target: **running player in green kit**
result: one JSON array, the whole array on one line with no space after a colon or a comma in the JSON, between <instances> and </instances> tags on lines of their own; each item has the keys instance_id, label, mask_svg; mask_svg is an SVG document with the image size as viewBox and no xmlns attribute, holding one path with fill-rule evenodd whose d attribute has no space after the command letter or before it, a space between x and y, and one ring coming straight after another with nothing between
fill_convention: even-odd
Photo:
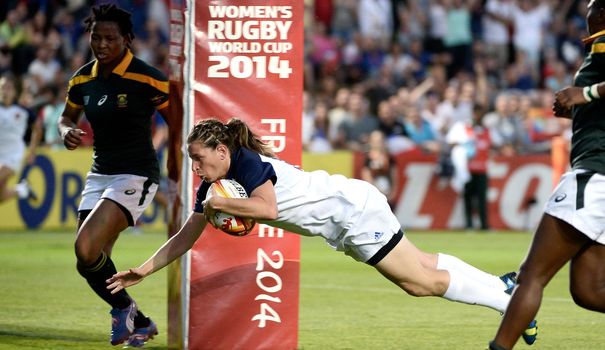
<instances>
[{"instance_id":1,"label":"running player in green kit","mask_svg":"<svg viewBox=\"0 0 605 350\"><path fill-rule=\"evenodd\" d=\"M117 272L110 257L113 246L121 231L133 225L152 200L157 190L159 181L159 167L151 137L152 116L157 109L166 120L168 113L168 82L164 74L135 57L129 49L133 38L131 14L113 5L102 5L92 8L92 14L84 21L90 34L90 45L96 59L82 66L69 81L68 95L64 111L59 121L59 130L66 148L72 150L80 146L84 132L75 126L83 111L91 124L94 135L94 154L92 168L88 174L79 207L78 230L75 246L77 269L97 295L112 306L111 314L112 318L111 345L117 345L125 342L132 347L140 347L157 333L157 326L139 310L135 302L125 291L113 295L106 289L105 280Z\"/></svg>"},{"instance_id":2,"label":"running player in green kit","mask_svg":"<svg viewBox=\"0 0 605 350\"><path fill-rule=\"evenodd\" d=\"M557 117L572 118L571 170L563 175L545 207L544 214L535 234L527 256L521 266L516 288L494 340L490 344L490 349L501 350L512 349L525 327L536 315L540 306L544 289L550 280L566 263L570 262L570 289L574 302L579 306L596 312L605 312L605 99L600 98L605 95L605 53L605 0L591 0L588 4L586 19L590 36L584 40L587 47L587 56L575 76L574 86L565 88L555 94L553 110Z\"/></svg>"}]
</instances>

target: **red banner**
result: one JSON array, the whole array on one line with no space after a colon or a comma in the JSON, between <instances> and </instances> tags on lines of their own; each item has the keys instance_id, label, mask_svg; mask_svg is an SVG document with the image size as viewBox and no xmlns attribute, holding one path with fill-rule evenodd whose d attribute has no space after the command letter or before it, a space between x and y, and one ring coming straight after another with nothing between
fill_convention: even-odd
<instances>
[{"instance_id":1,"label":"red banner","mask_svg":"<svg viewBox=\"0 0 605 350\"><path fill-rule=\"evenodd\" d=\"M549 154L540 155L509 157L497 157L491 160L488 168L489 186L487 195L489 224L492 229L525 230L534 228L541 215L545 203L553 189L551 159ZM417 151L398 154L396 160L401 179L398 190L399 196L394 211L404 228L421 230L430 229L463 229L465 225L462 195L456 193L445 179L440 179L436 174L436 157ZM357 178L363 161L363 154L356 154L354 168Z\"/></svg>"},{"instance_id":2,"label":"red banner","mask_svg":"<svg viewBox=\"0 0 605 350\"><path fill-rule=\"evenodd\" d=\"M218 1L195 1L191 40L194 44L192 59L195 63L192 86L194 103L193 114L196 120L213 117L226 121L232 117L240 118L272 145L278 157L294 164L301 164L301 130L303 70L303 1L271 1L258 7L259 1ZM300 237L265 225L257 225L254 231L245 237L232 237L208 227L191 252L189 323L188 349L293 349L297 348L299 285ZM196 178L195 189L200 182Z\"/></svg>"}]
</instances>

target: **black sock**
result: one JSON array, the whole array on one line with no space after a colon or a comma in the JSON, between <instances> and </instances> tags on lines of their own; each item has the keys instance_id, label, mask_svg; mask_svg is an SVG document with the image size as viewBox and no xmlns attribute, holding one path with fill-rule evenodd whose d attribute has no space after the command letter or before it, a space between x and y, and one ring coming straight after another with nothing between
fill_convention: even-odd
<instances>
[{"instance_id":1,"label":"black sock","mask_svg":"<svg viewBox=\"0 0 605 350\"><path fill-rule=\"evenodd\" d=\"M150 319L143 314L141 310L138 310L138 311L134 319L134 322L135 328L144 328L149 326L150 324Z\"/></svg>"},{"instance_id":2,"label":"black sock","mask_svg":"<svg viewBox=\"0 0 605 350\"><path fill-rule=\"evenodd\" d=\"M115 274L117 271L110 257L103 252L96 262L90 266L82 266L79 262L77 265L77 270L86 280L95 293L114 308L123 309L129 306L132 300L124 289L112 295L109 289L108 291L106 280Z\"/></svg>"},{"instance_id":3,"label":"black sock","mask_svg":"<svg viewBox=\"0 0 605 350\"><path fill-rule=\"evenodd\" d=\"M493 340L489 342L489 349L492 350L507 350L507 349L495 343Z\"/></svg>"}]
</instances>

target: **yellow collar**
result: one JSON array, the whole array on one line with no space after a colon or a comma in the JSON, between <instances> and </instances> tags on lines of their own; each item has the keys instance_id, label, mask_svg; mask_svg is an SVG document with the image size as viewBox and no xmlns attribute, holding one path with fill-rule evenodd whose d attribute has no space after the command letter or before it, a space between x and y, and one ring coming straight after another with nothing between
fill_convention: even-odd
<instances>
[{"instance_id":1,"label":"yellow collar","mask_svg":"<svg viewBox=\"0 0 605 350\"><path fill-rule=\"evenodd\" d=\"M127 51L124 57L120 63L114 68L112 72L118 75L123 76L125 73L127 68L131 62L134 57L132 53L128 48ZM95 79L98 75L98 62L96 59L95 62L92 68L91 77Z\"/></svg>"},{"instance_id":2,"label":"yellow collar","mask_svg":"<svg viewBox=\"0 0 605 350\"><path fill-rule=\"evenodd\" d=\"M602 30L598 32L587 37L581 40L585 43L583 44L589 44L591 43L599 37L605 35L605 30Z\"/></svg>"}]
</instances>

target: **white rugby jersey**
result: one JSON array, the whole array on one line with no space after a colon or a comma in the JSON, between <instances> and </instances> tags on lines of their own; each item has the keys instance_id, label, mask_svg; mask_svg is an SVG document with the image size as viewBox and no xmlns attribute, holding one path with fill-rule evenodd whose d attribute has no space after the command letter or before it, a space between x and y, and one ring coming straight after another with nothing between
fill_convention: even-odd
<instances>
[{"instance_id":1,"label":"white rugby jersey","mask_svg":"<svg viewBox=\"0 0 605 350\"><path fill-rule=\"evenodd\" d=\"M333 240L340 236L344 231L352 228L361 214L369 198L370 193L378 193L372 190L372 185L364 181L353 179L340 175L331 175L324 171L305 172L284 161L263 156L242 147L232 154L231 165L226 178L233 179L242 185L249 194L269 179L273 182L277 199L278 217L273 221L263 221L263 223L292 232L309 236L321 236L329 240ZM206 196L210 183L202 182L197 192L194 211L203 212L202 203Z\"/></svg>"},{"instance_id":2,"label":"white rugby jersey","mask_svg":"<svg viewBox=\"0 0 605 350\"><path fill-rule=\"evenodd\" d=\"M0 152L6 152L15 153L19 152L23 153L25 148L25 144L23 137L26 131L28 123L28 112L23 108L15 104L10 106L0 105Z\"/></svg>"}]
</instances>

